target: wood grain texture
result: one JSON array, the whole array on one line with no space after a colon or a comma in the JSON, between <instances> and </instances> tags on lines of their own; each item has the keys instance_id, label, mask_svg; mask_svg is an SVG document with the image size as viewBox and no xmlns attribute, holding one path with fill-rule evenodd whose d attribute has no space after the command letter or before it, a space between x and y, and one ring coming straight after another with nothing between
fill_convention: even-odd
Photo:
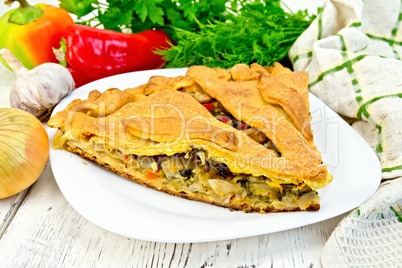
<instances>
[{"instance_id":1,"label":"wood grain texture","mask_svg":"<svg viewBox=\"0 0 402 268\"><path fill-rule=\"evenodd\" d=\"M29 189L27 189L16 195L11 197L0 200L0 239L7 228L9 224L13 219L15 215L26 196Z\"/></svg>"},{"instance_id":2,"label":"wood grain texture","mask_svg":"<svg viewBox=\"0 0 402 268\"><path fill-rule=\"evenodd\" d=\"M320 267L320 253L323 246L332 231L340 220L341 216L323 222L286 231L254 237L213 242L201 243L159 243L126 238L99 228L82 217L70 206L61 193L48 166L42 176L33 186L0 240L0 254L1 266L8 267L159 267L299 267Z\"/></svg>"}]
</instances>

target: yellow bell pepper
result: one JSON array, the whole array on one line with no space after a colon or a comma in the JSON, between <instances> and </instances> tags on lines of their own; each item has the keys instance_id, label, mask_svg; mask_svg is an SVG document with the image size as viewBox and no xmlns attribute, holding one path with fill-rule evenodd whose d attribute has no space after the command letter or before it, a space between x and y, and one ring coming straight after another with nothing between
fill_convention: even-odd
<instances>
[{"instance_id":1,"label":"yellow bell pepper","mask_svg":"<svg viewBox=\"0 0 402 268\"><path fill-rule=\"evenodd\" d=\"M17 8L9 11L0 18L0 48L7 48L17 57L26 68L31 69L45 62L54 62L58 63L52 49L60 47L60 43L62 34L69 25L75 24L68 12L61 8L45 4L39 4L32 6L27 3L26 0L17 0L21 5ZM6 0L5 3L10 5L16 0ZM8 64L0 57L0 61L9 68Z\"/></svg>"}]
</instances>

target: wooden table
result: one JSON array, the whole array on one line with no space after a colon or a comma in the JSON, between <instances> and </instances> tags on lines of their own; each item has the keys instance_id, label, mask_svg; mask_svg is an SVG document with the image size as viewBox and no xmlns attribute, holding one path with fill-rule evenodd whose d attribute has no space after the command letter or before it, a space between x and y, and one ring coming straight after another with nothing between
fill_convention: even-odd
<instances>
[{"instance_id":1,"label":"wooden table","mask_svg":"<svg viewBox=\"0 0 402 268\"><path fill-rule=\"evenodd\" d=\"M330 234L341 219L343 215L322 222L285 231L253 237L213 242L197 243L161 243L138 240L120 236L105 230L89 222L75 211L65 199L59 189L53 176L49 163L37 182L28 189L15 196L0 201L0 267L212 267L321 267L320 258L321 251ZM10 88L15 75L10 71L0 64L0 107L7 107ZM0 14L4 13L5 7L0 5Z\"/></svg>"}]
</instances>

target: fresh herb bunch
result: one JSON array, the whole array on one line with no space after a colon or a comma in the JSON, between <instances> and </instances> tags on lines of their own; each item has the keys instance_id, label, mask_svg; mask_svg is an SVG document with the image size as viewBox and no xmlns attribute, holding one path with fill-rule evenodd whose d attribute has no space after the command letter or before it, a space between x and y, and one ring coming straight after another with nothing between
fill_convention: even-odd
<instances>
[{"instance_id":1,"label":"fresh herb bunch","mask_svg":"<svg viewBox=\"0 0 402 268\"><path fill-rule=\"evenodd\" d=\"M102 2L95 0L60 0L60 6L78 17L78 23L94 26L102 26L106 29L118 31L128 28L134 33L153 28L164 29L176 44L169 49L155 52L163 55L168 62L167 67L180 67L194 65L202 65L227 68L237 63L249 63L256 62L262 65L271 65L278 60L288 67L287 56L288 50L297 38L310 24L314 17L308 15L307 11L287 12L282 8L280 0L217 0L213 1L203 0L106 0Z\"/></svg>"},{"instance_id":2,"label":"fresh herb bunch","mask_svg":"<svg viewBox=\"0 0 402 268\"><path fill-rule=\"evenodd\" d=\"M283 11L283 9L268 5L247 5L242 9L240 14L233 15L226 22L216 21L212 21L206 24L199 22L200 30L195 32L183 29L175 28L177 39L177 45L167 50L158 51L157 53L163 55L168 62L167 67L179 67L195 65L205 65L211 67L216 67L229 68L238 63L250 64L256 62L263 66L267 65L269 66L276 62L281 62L283 65L291 67L287 57L288 51L295 41L310 24L313 18L308 16L306 11L290 14Z\"/></svg>"},{"instance_id":3,"label":"fresh herb bunch","mask_svg":"<svg viewBox=\"0 0 402 268\"><path fill-rule=\"evenodd\" d=\"M227 10L236 10L239 5L237 1L217 0L212 1L206 0L130 0L126 1L120 0L105 0L101 2L97 0L86 0L82 1L76 0L59 0L61 7L78 17L78 23L97 27L102 26L106 29L118 31L129 28L135 33L154 28L165 30L170 37L175 41L175 33L172 27L188 30L199 29L197 20L202 23L206 23L211 20L218 21L226 21ZM240 0L240 5L246 0ZM86 20L82 17L90 17Z\"/></svg>"}]
</instances>

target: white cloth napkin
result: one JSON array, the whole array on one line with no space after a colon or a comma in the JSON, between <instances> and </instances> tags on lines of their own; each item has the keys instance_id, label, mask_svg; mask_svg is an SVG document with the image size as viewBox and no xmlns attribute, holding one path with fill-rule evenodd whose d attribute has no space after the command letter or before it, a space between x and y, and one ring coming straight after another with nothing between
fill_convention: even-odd
<instances>
[{"instance_id":1,"label":"white cloth napkin","mask_svg":"<svg viewBox=\"0 0 402 268\"><path fill-rule=\"evenodd\" d=\"M336 268L353 267L382 267L387 268L402 267L402 206L401 202L402 184L402 178L393 180L389 180L382 184L377 192L365 203L344 218L334 230L324 247L321 256L321 260L324 267Z\"/></svg>"},{"instance_id":2,"label":"white cloth napkin","mask_svg":"<svg viewBox=\"0 0 402 268\"><path fill-rule=\"evenodd\" d=\"M298 39L290 50L289 55L295 70L308 71L310 91L341 115L353 122L352 126L371 146L378 156L382 166L383 179L393 179L392 182L382 185L376 194L364 204L342 220L331 235L322 252L322 264L326 267L397 267L402 264L402 178L396 178L402 176L402 5L402 0L326 0L322 11L310 26Z\"/></svg>"}]
</instances>

